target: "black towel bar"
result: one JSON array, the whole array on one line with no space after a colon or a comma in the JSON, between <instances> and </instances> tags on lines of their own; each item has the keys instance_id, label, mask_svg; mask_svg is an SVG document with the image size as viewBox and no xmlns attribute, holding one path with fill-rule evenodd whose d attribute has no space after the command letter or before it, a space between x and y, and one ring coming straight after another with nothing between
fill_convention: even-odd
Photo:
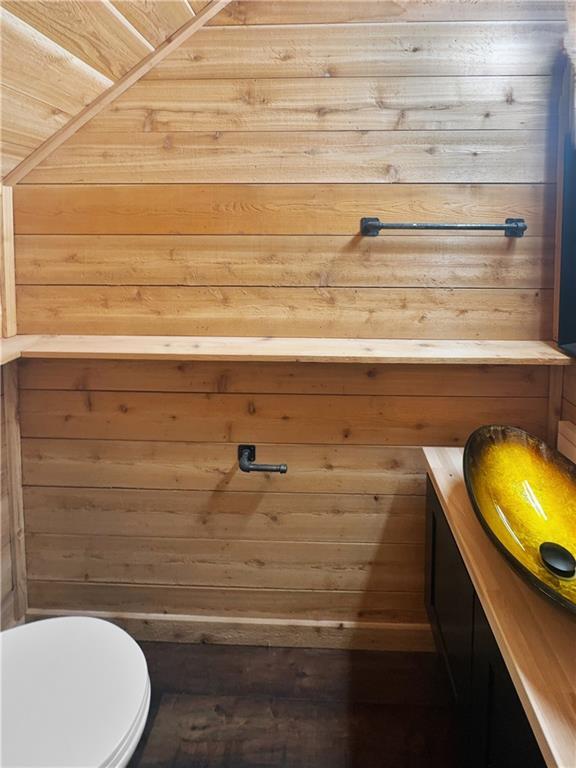
<instances>
[{"instance_id":1,"label":"black towel bar","mask_svg":"<svg viewBox=\"0 0 576 768\"><path fill-rule=\"evenodd\" d=\"M470 230L487 231L503 231L506 237L522 237L527 230L527 226L524 219L520 218L507 218L504 224L454 224L432 223L382 223L379 218L371 217L363 217L360 223L360 229L362 236L371 237L377 237L380 231L385 229L396 230L449 230L466 231Z\"/></svg>"}]
</instances>

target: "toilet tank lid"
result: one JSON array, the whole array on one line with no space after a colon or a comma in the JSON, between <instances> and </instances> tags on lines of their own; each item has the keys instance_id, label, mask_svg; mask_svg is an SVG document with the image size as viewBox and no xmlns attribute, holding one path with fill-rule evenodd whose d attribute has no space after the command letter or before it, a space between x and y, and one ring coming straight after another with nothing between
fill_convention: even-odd
<instances>
[{"instance_id":1,"label":"toilet tank lid","mask_svg":"<svg viewBox=\"0 0 576 768\"><path fill-rule=\"evenodd\" d=\"M148 695L149 682L146 661L137 643L126 632L109 622L89 617L64 617L40 621L10 629L0 634L1 714L1 764L9 766L54 766L60 768L96 767L108 765L139 717Z\"/></svg>"}]
</instances>

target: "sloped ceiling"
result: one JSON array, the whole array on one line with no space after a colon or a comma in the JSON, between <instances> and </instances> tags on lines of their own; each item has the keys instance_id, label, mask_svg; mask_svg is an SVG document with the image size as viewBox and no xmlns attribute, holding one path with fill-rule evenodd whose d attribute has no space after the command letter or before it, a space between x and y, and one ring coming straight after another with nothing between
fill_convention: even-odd
<instances>
[{"instance_id":1,"label":"sloped ceiling","mask_svg":"<svg viewBox=\"0 0 576 768\"><path fill-rule=\"evenodd\" d=\"M206 0L65 0L1 0L1 113L2 177L6 175L45 141L148 55L167 38L189 21L207 4Z\"/></svg>"},{"instance_id":2,"label":"sloped ceiling","mask_svg":"<svg viewBox=\"0 0 576 768\"><path fill-rule=\"evenodd\" d=\"M0 78L1 136L1 173L4 177L163 43L210 4L207 0L0 0L2 41ZM207 23L212 26L323 23L380 21L384 15L387 21L434 21L452 14L462 22L498 16L505 22L533 18L535 5L541 21L565 19L565 2L570 14L574 17L576 0L485 0L476 3L457 0L297 0L234 0Z\"/></svg>"}]
</instances>

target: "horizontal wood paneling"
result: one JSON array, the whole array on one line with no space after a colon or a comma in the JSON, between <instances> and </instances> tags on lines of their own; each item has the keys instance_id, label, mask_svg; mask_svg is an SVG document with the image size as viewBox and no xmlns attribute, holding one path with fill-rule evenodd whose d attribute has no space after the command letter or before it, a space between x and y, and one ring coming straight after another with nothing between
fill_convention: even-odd
<instances>
[{"instance_id":1,"label":"horizontal wood paneling","mask_svg":"<svg viewBox=\"0 0 576 768\"><path fill-rule=\"evenodd\" d=\"M4 6L0 13L2 28L2 70L1 74L2 124L2 175L7 174L48 137L110 85L112 81L80 60L11 13ZM35 4L26 2L14 4L24 9ZM50 3L52 7L63 3Z\"/></svg>"},{"instance_id":2,"label":"horizontal wood paneling","mask_svg":"<svg viewBox=\"0 0 576 768\"><path fill-rule=\"evenodd\" d=\"M285 542L231 541L103 536L94 537L67 535L30 534L27 538L27 566L30 579L167 584L172 585L262 587L296 589L402 591L415 592L423 589L424 573L424 553L422 544L343 544L319 542Z\"/></svg>"},{"instance_id":3,"label":"horizontal wood paneling","mask_svg":"<svg viewBox=\"0 0 576 768\"><path fill-rule=\"evenodd\" d=\"M8 172L43 141L65 124L72 117L69 113L42 100L10 88L2 82L0 86L0 98L2 105L1 127L2 149L1 157L2 167L2 175Z\"/></svg>"},{"instance_id":4,"label":"horizontal wood paneling","mask_svg":"<svg viewBox=\"0 0 576 768\"><path fill-rule=\"evenodd\" d=\"M26 332L456 339L536 339L550 336L552 184L547 165L555 150L546 135L553 69L562 32L557 2L383 2L235 3L52 156L15 193L20 326ZM545 435L548 407L549 375L539 368L445 366L433 372L424 366L321 365L25 360L21 378L24 478L33 610L121 611L138 634L215 642L371 643L423 647L422 444L462 444L479 424L505 421ZM515 241L492 235L389 234L372 241L358 237L359 218L371 214L389 222L502 223L507 216L527 219L528 237ZM236 444L257 442L259 461L288 463L288 475L247 475L238 470ZM135 4L133 21L143 32L151 16L138 20L142 4Z\"/></svg>"},{"instance_id":5,"label":"horizontal wood paneling","mask_svg":"<svg viewBox=\"0 0 576 768\"><path fill-rule=\"evenodd\" d=\"M440 369L424 365L381 365L281 363L154 362L142 361L22 359L20 363L20 388L35 390L104 390L166 392L319 394L347 395L405 395L435 396L441 388L443 396L477 396L546 397L548 393L548 371L543 366L472 366L442 365Z\"/></svg>"},{"instance_id":6,"label":"horizontal wood paneling","mask_svg":"<svg viewBox=\"0 0 576 768\"><path fill-rule=\"evenodd\" d=\"M437 75L448 76L479 75L546 75L550 73L561 42L564 26L560 23L544 22L497 24L463 23L446 23L431 25L424 23L355 25L352 35L347 25L319 26L311 25L269 27L263 36L261 27L227 27L203 29L195 38L170 55L147 75L147 79L235 78L239 73L246 78L417 76Z\"/></svg>"},{"instance_id":7,"label":"horizontal wood paneling","mask_svg":"<svg viewBox=\"0 0 576 768\"><path fill-rule=\"evenodd\" d=\"M289 335L305 337L373 337L441 339L548 339L551 334L552 290L444 289L422 289L268 288L122 287L18 286L17 291L18 325L21 333L92 334L147 334L228 336L257 336L264 328L269 336L284 336L289 327Z\"/></svg>"},{"instance_id":8,"label":"horizontal wood paneling","mask_svg":"<svg viewBox=\"0 0 576 768\"><path fill-rule=\"evenodd\" d=\"M545 183L550 177L546 161L546 135L544 131L452 131L439 135L434 131L416 132L372 131L300 132L294 131L284 134L280 143L276 132L149 133L77 133L26 176L24 184L189 183L273 183L279 179L286 183L498 183L504 178L510 183Z\"/></svg>"},{"instance_id":9,"label":"horizontal wood paneling","mask_svg":"<svg viewBox=\"0 0 576 768\"><path fill-rule=\"evenodd\" d=\"M411 221L501 223L507 217L522 217L527 220L530 236L549 232L554 190L550 185L513 185L503 183L496 185L395 185L377 184L311 185L307 184L233 185L160 185L46 186L20 185L15 188L15 234L263 234L358 235L361 216L378 215L384 221Z\"/></svg>"},{"instance_id":10,"label":"horizontal wood paneling","mask_svg":"<svg viewBox=\"0 0 576 768\"><path fill-rule=\"evenodd\" d=\"M209 395L186 393L138 393L47 391L24 390L20 395L21 429L23 437L44 437L166 441L295 443L302 442L310 444L345 443L360 445L422 445L463 444L472 430L484 423L513 423L539 435L543 434L547 404L542 398L450 398L449 403L442 397L397 397L286 395Z\"/></svg>"},{"instance_id":11,"label":"horizontal wood paneling","mask_svg":"<svg viewBox=\"0 0 576 768\"><path fill-rule=\"evenodd\" d=\"M7 0L2 5L2 173L10 185L20 181L36 162L74 133L80 123L100 108L106 91L124 77L135 77L143 61L143 71L149 68L147 58L184 25L185 33L192 33L213 15L213 9L195 19L190 5L184 0L132 0L128 2L103 0ZM160 51L158 55L166 55L171 47L176 47L178 40Z\"/></svg>"},{"instance_id":12,"label":"horizontal wood paneling","mask_svg":"<svg viewBox=\"0 0 576 768\"><path fill-rule=\"evenodd\" d=\"M551 78L546 76L526 77L439 77L337 78L283 79L144 81L136 84L80 131L86 143L88 133L109 131L115 133L214 131L363 130L450 130L545 129L551 93Z\"/></svg>"},{"instance_id":13,"label":"horizontal wood paneling","mask_svg":"<svg viewBox=\"0 0 576 768\"><path fill-rule=\"evenodd\" d=\"M31 608L87 611L91 610L188 614L234 618L248 615L256 618L342 621L351 619L367 621L426 622L422 596L420 592L362 591L291 590L202 587L84 583L31 580L28 585Z\"/></svg>"},{"instance_id":14,"label":"horizontal wood paneling","mask_svg":"<svg viewBox=\"0 0 576 768\"><path fill-rule=\"evenodd\" d=\"M251 539L281 541L379 542L388 543L422 543L424 534L424 496L368 495L300 494L296 503L292 493L225 493L163 490L119 489L33 487L25 489L26 529L28 533L95 535L135 536L232 540Z\"/></svg>"},{"instance_id":15,"label":"horizontal wood paneling","mask_svg":"<svg viewBox=\"0 0 576 768\"><path fill-rule=\"evenodd\" d=\"M457 21L530 20L565 20L565 11L563 0L475 0L443 0L437 3L426 0L339 0L335 3L324 0L281 0L277 2L263 2L259 0L235 0L210 23L216 25L285 24L355 23L362 22L411 22L415 21L442 22L448 19ZM203 8L207 0L189 0L195 10Z\"/></svg>"},{"instance_id":16,"label":"horizontal wood paneling","mask_svg":"<svg viewBox=\"0 0 576 768\"><path fill-rule=\"evenodd\" d=\"M259 457L271 463L287 462L290 471L285 476L261 474L248 475L238 470L236 445L216 443L185 443L58 439L24 439L22 444L24 485L165 489L308 493L360 493L414 495L424 494L424 474L422 454L419 448L401 447L326 445L259 445Z\"/></svg>"},{"instance_id":17,"label":"horizontal wood paneling","mask_svg":"<svg viewBox=\"0 0 576 768\"><path fill-rule=\"evenodd\" d=\"M16 238L17 262L16 283L31 285L136 285L352 287L429 287L431 282L437 287L502 288L552 288L552 242L538 237L526 237L521 240L496 237L391 236L364 239L356 246L348 236L155 236L21 235Z\"/></svg>"}]
</instances>

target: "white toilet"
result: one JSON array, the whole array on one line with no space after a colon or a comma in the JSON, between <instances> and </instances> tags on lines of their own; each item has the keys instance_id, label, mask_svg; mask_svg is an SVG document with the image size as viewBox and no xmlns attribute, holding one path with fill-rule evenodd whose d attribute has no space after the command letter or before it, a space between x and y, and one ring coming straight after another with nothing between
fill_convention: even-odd
<instances>
[{"instance_id":1,"label":"white toilet","mask_svg":"<svg viewBox=\"0 0 576 768\"><path fill-rule=\"evenodd\" d=\"M83 617L67 617L45 620L13 628L0 634L1 708L1 768L120 768L126 766L140 739L148 714L150 699L150 685L146 661L140 647L126 632L105 620Z\"/></svg>"}]
</instances>

